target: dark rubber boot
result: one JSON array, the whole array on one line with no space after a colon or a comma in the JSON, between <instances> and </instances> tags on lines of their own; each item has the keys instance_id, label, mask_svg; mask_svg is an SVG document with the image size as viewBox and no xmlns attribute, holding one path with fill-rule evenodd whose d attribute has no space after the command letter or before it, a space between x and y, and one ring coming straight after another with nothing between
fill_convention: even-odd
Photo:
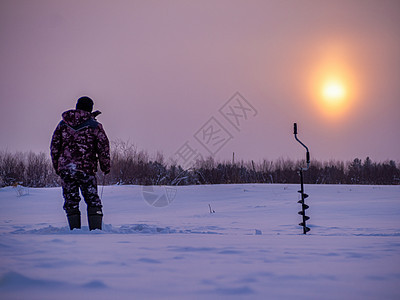
<instances>
[{"instance_id":1,"label":"dark rubber boot","mask_svg":"<svg viewBox=\"0 0 400 300\"><path fill-rule=\"evenodd\" d=\"M70 229L71 230L76 229L74 228L80 229L81 227L81 215L79 209L72 209L67 211L67 217Z\"/></svg>"},{"instance_id":2,"label":"dark rubber boot","mask_svg":"<svg viewBox=\"0 0 400 300\"><path fill-rule=\"evenodd\" d=\"M88 207L87 211L88 215L88 220L89 230L93 230L97 229L101 230L102 228L102 219L103 215L101 207Z\"/></svg>"}]
</instances>

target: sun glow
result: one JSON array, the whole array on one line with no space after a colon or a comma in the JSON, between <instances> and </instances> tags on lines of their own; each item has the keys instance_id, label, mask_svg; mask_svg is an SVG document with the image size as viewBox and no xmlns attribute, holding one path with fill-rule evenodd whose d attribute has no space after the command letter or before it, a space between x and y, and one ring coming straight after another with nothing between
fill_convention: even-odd
<instances>
[{"instance_id":1,"label":"sun glow","mask_svg":"<svg viewBox=\"0 0 400 300\"><path fill-rule=\"evenodd\" d=\"M330 79L332 80L328 80L323 84L321 92L322 99L324 100L326 105L333 107L335 106L335 107L346 104L345 103L347 94L345 85L339 80L334 80Z\"/></svg>"},{"instance_id":2,"label":"sun glow","mask_svg":"<svg viewBox=\"0 0 400 300\"><path fill-rule=\"evenodd\" d=\"M343 68L342 70L333 72L326 71L327 74L321 74L314 85L314 97L316 106L320 112L326 117L332 120L339 120L347 115L347 114L354 105L354 90L352 81L347 73Z\"/></svg>"},{"instance_id":3,"label":"sun glow","mask_svg":"<svg viewBox=\"0 0 400 300\"><path fill-rule=\"evenodd\" d=\"M355 54L351 41L331 40L322 40L317 42L309 58L306 72L307 74L307 93L310 100L309 105L316 117L323 119L324 121L331 122L337 125L351 116L352 113L355 113L361 97L359 86L360 75L357 71L357 65L354 60Z\"/></svg>"},{"instance_id":4,"label":"sun glow","mask_svg":"<svg viewBox=\"0 0 400 300\"><path fill-rule=\"evenodd\" d=\"M321 117L334 121L339 121L346 117L356 105L356 93L355 82L353 72L345 62L345 60L329 57L322 61L317 62L312 74L310 83L310 95L313 100L313 106Z\"/></svg>"}]
</instances>

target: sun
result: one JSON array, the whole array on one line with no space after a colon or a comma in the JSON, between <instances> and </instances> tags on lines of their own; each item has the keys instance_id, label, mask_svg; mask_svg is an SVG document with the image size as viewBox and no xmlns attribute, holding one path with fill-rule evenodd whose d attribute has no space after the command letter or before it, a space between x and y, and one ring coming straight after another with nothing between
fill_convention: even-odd
<instances>
[{"instance_id":1,"label":"sun","mask_svg":"<svg viewBox=\"0 0 400 300\"><path fill-rule=\"evenodd\" d=\"M344 67L340 68L324 68L314 76L310 88L312 98L314 107L316 108L321 116L327 120L338 121L343 120L353 108L355 102L354 81L347 70Z\"/></svg>"},{"instance_id":2,"label":"sun","mask_svg":"<svg viewBox=\"0 0 400 300\"><path fill-rule=\"evenodd\" d=\"M326 103L324 104L331 107L331 108L336 107L336 108L340 106L345 104L346 96L347 96L346 87L342 81L335 79L331 79L326 81L323 85L321 89L321 96L322 100Z\"/></svg>"},{"instance_id":3,"label":"sun","mask_svg":"<svg viewBox=\"0 0 400 300\"><path fill-rule=\"evenodd\" d=\"M311 57L306 70L307 85L310 107L315 115L327 122L331 122L337 124L348 119L352 114L357 112L357 107L360 103L360 87L359 83L360 77L352 59L352 51L349 44L344 44L340 42L331 41L326 43Z\"/></svg>"}]
</instances>

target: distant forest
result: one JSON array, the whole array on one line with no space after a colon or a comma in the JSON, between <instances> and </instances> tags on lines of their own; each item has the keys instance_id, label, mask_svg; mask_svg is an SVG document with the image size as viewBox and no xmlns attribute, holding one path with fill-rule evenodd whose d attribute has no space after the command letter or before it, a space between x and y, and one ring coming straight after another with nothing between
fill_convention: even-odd
<instances>
[{"instance_id":1,"label":"distant forest","mask_svg":"<svg viewBox=\"0 0 400 300\"><path fill-rule=\"evenodd\" d=\"M111 155L111 172L104 178L101 172L98 173L98 183L109 185L119 184L124 185L128 184L141 185L188 185L211 184L258 183L299 183L299 176L297 171L300 166L304 166L304 161L296 161L288 159L279 159L275 161L264 160L256 163L252 161L230 162L226 161L222 162L215 161L212 157L197 162L192 168L185 170L174 162L166 162L164 156L159 153L152 157L145 151L139 151L132 145L120 142L113 144ZM399 164L392 160L384 162L374 162L368 157L363 160L356 158L352 161L347 162L339 161L331 161L327 162L311 161L310 168L304 174L304 182L308 184L341 184L396 185L400 184L400 173ZM60 186L60 180L53 170L49 154L28 152L24 153L20 152L14 153L3 151L0 155L0 187L9 186L18 184L29 187L51 187Z\"/></svg>"}]
</instances>

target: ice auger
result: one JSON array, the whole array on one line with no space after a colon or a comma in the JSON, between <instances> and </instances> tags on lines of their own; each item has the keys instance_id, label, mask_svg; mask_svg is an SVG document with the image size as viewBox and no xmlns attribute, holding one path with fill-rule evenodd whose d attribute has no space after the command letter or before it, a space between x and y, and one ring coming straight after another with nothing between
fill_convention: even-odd
<instances>
[{"instance_id":1,"label":"ice auger","mask_svg":"<svg viewBox=\"0 0 400 300\"><path fill-rule=\"evenodd\" d=\"M305 204L305 200L308 196L310 196L305 193L304 193L303 172L304 171L308 170L310 162L310 156L309 152L308 147L297 138L297 123L294 123L294 134L295 138L306 150L306 164L307 164L306 168L300 167L298 172L300 176L301 185L301 189L298 191L301 195L301 200L297 201L302 205L302 210L297 213L302 216L302 222L298 224L303 227L303 234L306 234L311 229L306 226L306 221L310 219L307 215L306 217L306 211L309 207L309 206Z\"/></svg>"}]
</instances>

